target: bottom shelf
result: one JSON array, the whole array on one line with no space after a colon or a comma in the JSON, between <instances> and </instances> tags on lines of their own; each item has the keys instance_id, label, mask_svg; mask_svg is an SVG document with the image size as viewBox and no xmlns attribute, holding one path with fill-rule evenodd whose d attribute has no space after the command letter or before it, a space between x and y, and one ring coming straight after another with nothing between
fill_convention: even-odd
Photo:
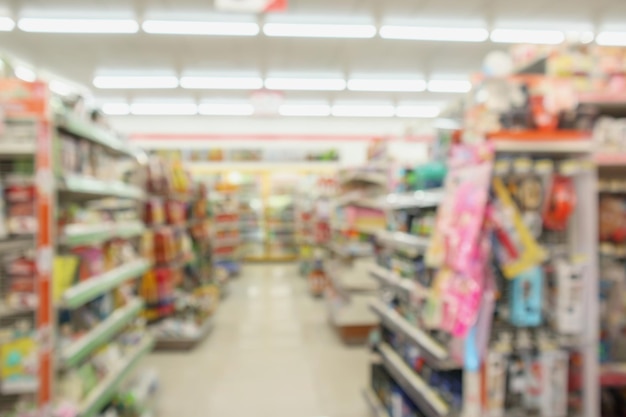
<instances>
[{"instance_id":1,"label":"bottom shelf","mask_svg":"<svg viewBox=\"0 0 626 417\"><path fill-rule=\"evenodd\" d=\"M82 417L91 417L97 415L107 403L109 403L117 391L118 387L129 375L139 363L140 359L150 352L154 346L154 339L147 336L143 342L129 353L119 366L115 369L103 380L98 385L82 402L79 407L78 414Z\"/></svg>"},{"instance_id":2,"label":"bottom shelf","mask_svg":"<svg viewBox=\"0 0 626 417\"><path fill-rule=\"evenodd\" d=\"M384 406L375 393L371 388L364 388L363 393L365 399L369 406L371 411L371 415L375 417L391 417L387 411Z\"/></svg>"},{"instance_id":3,"label":"bottom shelf","mask_svg":"<svg viewBox=\"0 0 626 417\"><path fill-rule=\"evenodd\" d=\"M156 344L155 349L159 351L183 351L192 349L204 340L212 330L214 325L212 316L205 320L205 321L200 328L197 336L193 337L156 337Z\"/></svg>"},{"instance_id":4,"label":"bottom shelf","mask_svg":"<svg viewBox=\"0 0 626 417\"><path fill-rule=\"evenodd\" d=\"M394 350L387 344L384 343L378 347L382 356L384 366L392 377L396 382L416 405L420 407L423 413L428 417L439 417L451 415L450 408L428 384L424 379L414 372Z\"/></svg>"}]
</instances>

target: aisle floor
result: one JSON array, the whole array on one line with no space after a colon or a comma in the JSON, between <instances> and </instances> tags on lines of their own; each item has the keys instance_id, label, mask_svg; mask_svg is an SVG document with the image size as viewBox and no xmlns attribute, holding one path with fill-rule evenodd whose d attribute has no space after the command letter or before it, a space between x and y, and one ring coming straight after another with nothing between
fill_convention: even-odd
<instances>
[{"instance_id":1,"label":"aisle floor","mask_svg":"<svg viewBox=\"0 0 626 417\"><path fill-rule=\"evenodd\" d=\"M203 344L190 353L159 353L149 356L146 365L156 368L160 372L161 384L157 413L159 417L364 417L369 414L361 392L368 378L368 352L366 347L348 347L342 344L328 323L324 300L310 297L304 279L298 275L296 264L278 264L260 265L245 265L241 275L232 282L229 295L222 304L216 317L214 330Z\"/></svg>"}]
</instances>

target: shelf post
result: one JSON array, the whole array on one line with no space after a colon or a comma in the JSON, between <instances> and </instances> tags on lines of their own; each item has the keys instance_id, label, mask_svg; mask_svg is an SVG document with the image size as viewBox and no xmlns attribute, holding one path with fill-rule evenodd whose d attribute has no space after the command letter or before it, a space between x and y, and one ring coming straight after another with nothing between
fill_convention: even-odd
<instances>
[{"instance_id":1,"label":"shelf post","mask_svg":"<svg viewBox=\"0 0 626 417\"><path fill-rule=\"evenodd\" d=\"M51 121L45 117L38 122L37 133L37 145L35 157L35 171L36 187L35 210L38 222L38 229L36 235L36 285L38 300L38 305L36 319L36 328L39 347L39 361L38 378L39 386L37 403L42 417L48 417L52 415L52 403L54 372L54 312L52 296L52 280L54 252L53 245L53 208L55 203L54 180L52 165L52 144L53 138Z\"/></svg>"}]
</instances>

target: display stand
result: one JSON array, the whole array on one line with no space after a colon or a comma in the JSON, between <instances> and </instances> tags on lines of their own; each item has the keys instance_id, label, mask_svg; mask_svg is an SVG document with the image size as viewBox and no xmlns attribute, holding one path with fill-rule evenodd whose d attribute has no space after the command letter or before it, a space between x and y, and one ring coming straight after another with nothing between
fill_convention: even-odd
<instances>
[{"instance_id":1,"label":"display stand","mask_svg":"<svg viewBox=\"0 0 626 417\"><path fill-rule=\"evenodd\" d=\"M368 309L369 304L376 296L376 284L367 278L367 269L373 263L371 259L373 252L370 237L385 226L385 207L371 207L368 202L386 194L388 183L388 165L372 161L368 165L358 168L340 171L339 175L340 191L335 200L335 214L331 221L331 239L326 247L328 253L323 269L326 280L325 296L329 313L329 321L343 341L348 344L354 344L366 342L370 332L378 323L376 316Z\"/></svg>"},{"instance_id":2,"label":"display stand","mask_svg":"<svg viewBox=\"0 0 626 417\"><path fill-rule=\"evenodd\" d=\"M382 360L380 364L372 364L376 399L381 402L380 392L386 392L385 381L389 378L422 414L435 417L464 415L481 416L481 390L480 373L470 372L457 345L451 345L448 339L424 325L427 310L422 308L433 293L431 273L421 269L414 270L415 265L421 265L433 241L426 236L418 236L404 232L379 232L377 236L379 266L371 267L370 274L381 286L381 300L372 303L371 308L382 321L382 341L376 348ZM580 387L583 415L593 416L598 405L597 388L597 307L597 273L595 255L597 248L596 242L583 236L596 236L596 204L593 198L580 198L561 243L549 242L551 261L561 254L583 260L584 265L581 274L585 322L581 332L575 336L560 336L560 348L580 353L582 360L582 373L577 381L583 381ZM579 139L550 141L547 134L531 144L502 136L494 141L496 159L514 165L521 156L539 161L549 158L556 166L555 170L574 179L576 196L595 195L595 173L591 168L593 143L588 139ZM505 333L515 334L519 329L499 319L491 330L491 337L495 340ZM446 199L447 194L435 190L433 197L416 206L413 223L421 217L420 211L435 203L437 199ZM448 391L456 373L464 369L462 398ZM430 372L450 380L445 389L436 382ZM496 164L494 176L507 175L508 169ZM496 389L505 389L504 379ZM507 291L500 297L514 297ZM369 387L365 392L366 398L372 394ZM557 235L548 235L545 239L552 239ZM408 265L404 259L414 260ZM390 259L391 269L386 268ZM376 404L373 410L380 410Z\"/></svg>"},{"instance_id":3,"label":"display stand","mask_svg":"<svg viewBox=\"0 0 626 417\"><path fill-rule=\"evenodd\" d=\"M205 339L213 326L212 316L217 308L219 297L218 284L213 282L211 260L211 242L208 225L208 201L207 188L203 185L193 183L181 162L152 157L149 163L148 189L151 193L145 209L145 215L152 231L152 258L156 264L154 270L144 276L141 290L147 301L145 316L151 322L157 350L187 350L193 348Z\"/></svg>"},{"instance_id":4,"label":"display stand","mask_svg":"<svg viewBox=\"0 0 626 417\"><path fill-rule=\"evenodd\" d=\"M53 119L46 85L38 82L28 83L16 80L0 80L5 110L5 128L0 147L3 175L5 209L8 217L2 219L2 234L6 237L1 247L5 264L11 272L2 280L2 316L7 319L25 317L35 311L36 335L30 339L38 360L38 375L5 370L0 386L4 395L36 393L39 415L50 416L60 393L60 378L79 367L87 370L91 358L139 316L144 302L127 290L117 309L105 308L108 315L93 323L89 330L62 342L58 337L68 338L67 329L59 330L57 323L79 314L77 309L105 297L111 292L127 286L149 268L149 262L132 250L136 238L143 233L144 227L132 203L121 216L116 210L117 202L141 200L145 193L133 183L133 176L124 176L127 169L137 174L139 152L118 139L115 135L68 111L57 109ZM152 348L154 342L150 336L144 336L138 343L118 344L123 354L119 362L111 365L106 376L95 384L81 399L62 398L74 403L81 417L95 417L112 398L124 378ZM78 259L80 248L99 248L106 244L111 256L100 274L80 276L83 281L77 282L68 263L61 269L56 268L62 259ZM23 348L29 337L23 334L20 339L3 340L4 354L10 354L13 344L19 343L23 360L30 360ZM34 287L24 286L28 279L21 274L30 269L34 268ZM125 254L113 254L111 246L125 247ZM107 207L99 204L105 199L113 204ZM107 219L105 224L97 224L96 220Z\"/></svg>"}]
</instances>

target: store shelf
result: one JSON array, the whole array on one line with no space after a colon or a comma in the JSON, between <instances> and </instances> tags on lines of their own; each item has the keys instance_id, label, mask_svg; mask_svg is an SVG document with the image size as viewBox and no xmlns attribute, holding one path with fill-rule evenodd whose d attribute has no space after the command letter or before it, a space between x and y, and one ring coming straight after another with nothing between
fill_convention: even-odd
<instances>
[{"instance_id":1,"label":"store shelf","mask_svg":"<svg viewBox=\"0 0 626 417\"><path fill-rule=\"evenodd\" d=\"M425 190L403 193L397 193L389 194L386 198L386 206L394 210L398 210L416 208L426 208L437 207L441 202L445 194L444 190L440 188L437 189Z\"/></svg>"},{"instance_id":2,"label":"store shelf","mask_svg":"<svg viewBox=\"0 0 626 417\"><path fill-rule=\"evenodd\" d=\"M589 105L593 106L601 112L603 113L607 112L615 114L620 114L618 113L626 114L626 94L611 92L607 93L603 92L597 93L580 93L578 96L578 101L580 105Z\"/></svg>"},{"instance_id":3,"label":"store shelf","mask_svg":"<svg viewBox=\"0 0 626 417\"><path fill-rule=\"evenodd\" d=\"M419 287L416 283L412 282L408 279L403 279L392 271L377 265L370 268L369 271L370 276L377 280L382 286L392 288L399 294L408 299L412 299L415 294L419 292Z\"/></svg>"},{"instance_id":4,"label":"store shelf","mask_svg":"<svg viewBox=\"0 0 626 417\"><path fill-rule=\"evenodd\" d=\"M429 335L414 325L410 323L403 317L396 312L385 305L380 301L371 302L372 311L380 318L383 325L396 333L400 334L413 344L420 349L420 352L432 368L440 370L458 369L463 367L454 362L450 357L447 349Z\"/></svg>"},{"instance_id":5,"label":"store shelf","mask_svg":"<svg viewBox=\"0 0 626 417\"><path fill-rule=\"evenodd\" d=\"M327 245L327 248L332 252L338 255L343 258L364 257L373 256L373 249L369 244L367 247L363 245L359 247L348 244L343 245L336 242L332 242Z\"/></svg>"},{"instance_id":6,"label":"store shelf","mask_svg":"<svg viewBox=\"0 0 626 417\"><path fill-rule=\"evenodd\" d=\"M123 265L119 267L95 277L93 277L74 286L65 291L61 300L61 307L69 309L74 309L83 305L100 295L105 293L115 288L125 281L138 277L144 273L151 267L151 263L144 259L140 259Z\"/></svg>"},{"instance_id":7,"label":"store shelf","mask_svg":"<svg viewBox=\"0 0 626 417\"><path fill-rule=\"evenodd\" d=\"M510 139L502 138L494 142L496 151L498 152L519 153L532 153L536 154L543 153L561 154L586 153L593 151L594 144L590 139L586 140L571 138L571 140L564 139L556 140L550 140L549 135L546 134L546 140L527 141L517 140L512 138Z\"/></svg>"},{"instance_id":8,"label":"store shelf","mask_svg":"<svg viewBox=\"0 0 626 417\"><path fill-rule=\"evenodd\" d=\"M365 399L371 410L372 416L377 417L391 417L387 411L384 406L375 393L371 388L365 388L363 391L363 395Z\"/></svg>"},{"instance_id":9,"label":"store shelf","mask_svg":"<svg viewBox=\"0 0 626 417\"><path fill-rule=\"evenodd\" d=\"M72 246L88 244L99 244L115 238L129 238L135 236L141 235L146 229L142 222L137 221L133 222L107 223L84 225L78 224L65 226L60 239L63 245Z\"/></svg>"},{"instance_id":10,"label":"store shelf","mask_svg":"<svg viewBox=\"0 0 626 417\"><path fill-rule=\"evenodd\" d=\"M214 321L212 317L208 317L204 322L200 328L197 337L155 337L156 341L155 350L160 351L184 351L189 350L195 347L204 340L205 340L212 330L214 326Z\"/></svg>"},{"instance_id":11,"label":"store shelf","mask_svg":"<svg viewBox=\"0 0 626 417\"><path fill-rule=\"evenodd\" d=\"M12 307L8 306L2 302L0 302L0 319L4 318L21 316L26 315L30 315L34 314L35 310L34 308L21 307L17 308Z\"/></svg>"},{"instance_id":12,"label":"store shelf","mask_svg":"<svg viewBox=\"0 0 626 417\"><path fill-rule=\"evenodd\" d=\"M18 237L9 237L4 239L0 239L0 253L4 253L8 252L24 250L24 249L33 248L35 245L35 236L20 236Z\"/></svg>"},{"instance_id":13,"label":"store shelf","mask_svg":"<svg viewBox=\"0 0 626 417\"><path fill-rule=\"evenodd\" d=\"M416 256L423 253L428 249L430 238L413 235L401 232L379 231L376 236L378 242L393 249L404 252L410 256Z\"/></svg>"},{"instance_id":14,"label":"store shelf","mask_svg":"<svg viewBox=\"0 0 626 417\"><path fill-rule=\"evenodd\" d=\"M59 190L66 194L82 198L99 198L110 197L134 199L141 200L145 198L145 193L140 188L118 181L104 181L89 177L76 175L66 175L62 180Z\"/></svg>"},{"instance_id":15,"label":"store shelf","mask_svg":"<svg viewBox=\"0 0 626 417\"><path fill-rule=\"evenodd\" d=\"M345 175L340 178L340 182L343 184L347 184L353 182L367 183L368 184L383 186L387 183L387 176L383 173L372 172L362 171L356 171Z\"/></svg>"},{"instance_id":16,"label":"store shelf","mask_svg":"<svg viewBox=\"0 0 626 417\"><path fill-rule=\"evenodd\" d=\"M0 381L0 394L7 395L18 395L33 394L37 392L39 384L36 379L31 380L7 381Z\"/></svg>"},{"instance_id":17,"label":"store shelf","mask_svg":"<svg viewBox=\"0 0 626 417\"><path fill-rule=\"evenodd\" d=\"M78 414L81 417L95 417L107 403L109 403L117 391L120 385L133 371L141 359L152 350L155 340L151 337L146 337L144 341L130 352L127 353L128 356L97 385L82 402L79 407Z\"/></svg>"},{"instance_id":18,"label":"store shelf","mask_svg":"<svg viewBox=\"0 0 626 417\"><path fill-rule=\"evenodd\" d=\"M603 167L613 167L626 166L626 152L620 151L611 152L605 151L601 151L594 154L593 159L594 163L598 166Z\"/></svg>"},{"instance_id":19,"label":"store shelf","mask_svg":"<svg viewBox=\"0 0 626 417\"><path fill-rule=\"evenodd\" d=\"M92 122L81 117L68 112L63 114L55 114L55 120L58 128L70 134L103 146L111 150L128 156L135 157L138 152L113 134L99 127Z\"/></svg>"},{"instance_id":20,"label":"store shelf","mask_svg":"<svg viewBox=\"0 0 626 417\"><path fill-rule=\"evenodd\" d=\"M140 298L132 301L126 306L111 313L112 314L86 334L63 349L59 361L62 368L67 369L76 365L96 349L108 342L121 330L134 319L138 316L143 308L144 304Z\"/></svg>"},{"instance_id":21,"label":"store shelf","mask_svg":"<svg viewBox=\"0 0 626 417\"><path fill-rule=\"evenodd\" d=\"M29 142L17 143L12 141L10 142L0 143L0 156L5 157L21 157L28 156L33 157L35 153L36 149L36 142Z\"/></svg>"},{"instance_id":22,"label":"store shelf","mask_svg":"<svg viewBox=\"0 0 626 417\"><path fill-rule=\"evenodd\" d=\"M601 365L600 374L600 383L601 387L608 388L610 387L615 388L622 388L626 387L626 363L606 363Z\"/></svg>"},{"instance_id":23,"label":"store shelf","mask_svg":"<svg viewBox=\"0 0 626 417\"><path fill-rule=\"evenodd\" d=\"M414 403L419 406L424 415L428 417L442 417L451 415L450 408L437 393L433 391L425 381L411 369L397 353L388 344L384 343L379 346L379 350L382 355L384 366L398 384Z\"/></svg>"}]
</instances>

